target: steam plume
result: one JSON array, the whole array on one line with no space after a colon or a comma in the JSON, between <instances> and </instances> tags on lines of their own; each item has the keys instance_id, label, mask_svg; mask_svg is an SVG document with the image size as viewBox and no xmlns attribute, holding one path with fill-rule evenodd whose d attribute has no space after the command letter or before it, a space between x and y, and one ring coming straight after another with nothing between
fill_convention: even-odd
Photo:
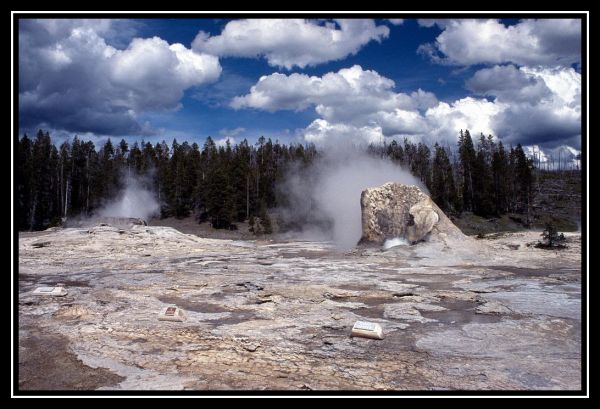
<instances>
[{"instance_id":1,"label":"steam plume","mask_svg":"<svg viewBox=\"0 0 600 409\"><path fill-rule=\"evenodd\" d=\"M361 192L366 188L379 186L387 182L396 182L411 185L416 185L424 189L421 183L407 171L389 160L370 156L366 152L354 149L335 156L327 155L318 159L308 169L296 169L290 172L282 187L284 195L290 200L279 215L283 222L296 227L299 233L314 232L317 226L323 237L309 237L331 240L341 248L350 248L356 245L362 233L360 200Z\"/></svg>"},{"instance_id":2,"label":"steam plume","mask_svg":"<svg viewBox=\"0 0 600 409\"><path fill-rule=\"evenodd\" d=\"M124 217L141 218L145 220L159 212L160 207L152 191L147 187L144 178L129 176L125 178L125 185L123 189L115 200L109 203L99 210L97 214L103 217Z\"/></svg>"}]
</instances>

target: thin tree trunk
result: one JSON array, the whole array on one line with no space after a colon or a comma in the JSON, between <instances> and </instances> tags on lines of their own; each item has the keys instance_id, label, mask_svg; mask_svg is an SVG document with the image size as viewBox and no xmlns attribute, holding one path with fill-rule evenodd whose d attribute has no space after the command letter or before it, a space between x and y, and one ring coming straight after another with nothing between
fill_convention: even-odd
<instances>
[{"instance_id":1,"label":"thin tree trunk","mask_svg":"<svg viewBox=\"0 0 600 409\"><path fill-rule=\"evenodd\" d=\"M89 151L88 153L86 166L87 174L87 186L86 205L86 216L89 216L89 201L90 187L90 183L89 164Z\"/></svg>"},{"instance_id":2,"label":"thin tree trunk","mask_svg":"<svg viewBox=\"0 0 600 409\"><path fill-rule=\"evenodd\" d=\"M61 180L59 172L57 167L56 175L57 187L55 188L56 198L56 202L57 208L53 208L53 212L57 214L57 215L61 215L60 214L62 207L61 201L62 199Z\"/></svg>"},{"instance_id":3,"label":"thin tree trunk","mask_svg":"<svg viewBox=\"0 0 600 409\"><path fill-rule=\"evenodd\" d=\"M530 224L530 193L528 188L527 197L527 225L529 228Z\"/></svg>"},{"instance_id":4,"label":"thin tree trunk","mask_svg":"<svg viewBox=\"0 0 600 409\"><path fill-rule=\"evenodd\" d=\"M68 203L69 182L69 180L67 180L66 185L65 194L64 213L64 217L66 220L67 215Z\"/></svg>"},{"instance_id":5,"label":"thin tree trunk","mask_svg":"<svg viewBox=\"0 0 600 409\"><path fill-rule=\"evenodd\" d=\"M67 215L69 198L70 199L72 203L73 199L73 198L69 191L69 185L72 190L72 187L73 183L69 184L69 181L72 180L75 174L75 160L73 156L72 157L72 168L70 176L67 180L67 185L65 193L65 214L64 216L66 220ZM80 208L80 204L78 203L80 199L80 197L76 197L77 204L78 206L78 211ZM81 187L81 181L79 181L78 195L80 195Z\"/></svg>"},{"instance_id":6,"label":"thin tree trunk","mask_svg":"<svg viewBox=\"0 0 600 409\"><path fill-rule=\"evenodd\" d=\"M64 157L62 161L61 159L61 166L60 185L60 203L61 209L62 209L64 205L63 200L63 194L64 174Z\"/></svg>"}]
</instances>

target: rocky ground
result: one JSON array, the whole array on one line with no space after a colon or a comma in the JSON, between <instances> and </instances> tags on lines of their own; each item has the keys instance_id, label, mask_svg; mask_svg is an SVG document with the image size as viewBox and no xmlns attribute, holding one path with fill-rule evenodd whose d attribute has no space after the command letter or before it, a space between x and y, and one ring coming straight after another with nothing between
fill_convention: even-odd
<instances>
[{"instance_id":1,"label":"rocky ground","mask_svg":"<svg viewBox=\"0 0 600 409\"><path fill-rule=\"evenodd\" d=\"M184 218L180 218L170 217L161 219L159 218L152 218L148 221L148 225L155 226L171 227L183 233L196 235L202 237L215 239L236 240L253 240L257 238L253 233L249 231L249 225L247 221L235 223L236 230L220 229L216 229L211 226L210 222L199 223L194 216L189 216ZM262 239L267 237L258 237Z\"/></svg>"},{"instance_id":2,"label":"rocky ground","mask_svg":"<svg viewBox=\"0 0 600 409\"><path fill-rule=\"evenodd\" d=\"M23 390L123 389L262 390L516 390L581 389L581 246L579 233L568 234L567 250L549 251L525 246L539 238L539 232L500 234L481 240L469 239L454 249L439 243L395 247L386 251L374 247L343 252L323 242L215 240L188 235L168 227L148 226L119 227L99 226L20 234L19 240L19 388ZM358 319L381 323L386 338L377 340L350 337L351 327ZM167 305L177 305L187 312L186 322L158 321L158 312ZM63 284L69 295L59 298L42 298L30 294L37 286Z\"/></svg>"}]
</instances>

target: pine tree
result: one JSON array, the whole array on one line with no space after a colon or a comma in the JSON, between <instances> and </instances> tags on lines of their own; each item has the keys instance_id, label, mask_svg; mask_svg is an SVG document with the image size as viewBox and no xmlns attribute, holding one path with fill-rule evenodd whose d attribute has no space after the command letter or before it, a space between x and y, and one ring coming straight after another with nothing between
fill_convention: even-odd
<instances>
[{"instance_id":1,"label":"pine tree","mask_svg":"<svg viewBox=\"0 0 600 409\"><path fill-rule=\"evenodd\" d=\"M115 157L115 150L109 137L99 153L99 165L97 178L99 182L98 185L98 189L100 193L100 197L104 198L105 200L113 198L118 193L118 183L119 179L118 170L115 165L114 161Z\"/></svg>"},{"instance_id":2,"label":"pine tree","mask_svg":"<svg viewBox=\"0 0 600 409\"><path fill-rule=\"evenodd\" d=\"M142 164L142 152L139 147L139 146L136 140L129 151L129 154L127 159L127 163L128 175L143 175Z\"/></svg>"},{"instance_id":3,"label":"pine tree","mask_svg":"<svg viewBox=\"0 0 600 409\"><path fill-rule=\"evenodd\" d=\"M473 167L475 160L475 151L471 137L468 130L463 131L461 130L458 144L460 164L461 181L463 204L463 209L467 211L473 211Z\"/></svg>"},{"instance_id":4,"label":"pine tree","mask_svg":"<svg viewBox=\"0 0 600 409\"><path fill-rule=\"evenodd\" d=\"M430 149L424 144L420 142L417 146L416 151L412 159L411 169L414 174L423 182L425 186L429 189L431 188L431 174L430 153Z\"/></svg>"},{"instance_id":5,"label":"pine tree","mask_svg":"<svg viewBox=\"0 0 600 409\"><path fill-rule=\"evenodd\" d=\"M492 168L494 191L494 202L496 206L496 214L502 214L508 212L508 200L507 196L508 192L508 185L509 181L508 176L508 159L502 142L500 141L496 150L494 151L492 161Z\"/></svg>"},{"instance_id":6,"label":"pine tree","mask_svg":"<svg viewBox=\"0 0 600 409\"><path fill-rule=\"evenodd\" d=\"M97 171L98 156L95 150L93 142L89 141L84 144L85 158L86 158L85 163L85 215L89 216L91 211L98 202L95 186L96 182L93 176Z\"/></svg>"},{"instance_id":7,"label":"pine tree","mask_svg":"<svg viewBox=\"0 0 600 409\"><path fill-rule=\"evenodd\" d=\"M516 157L515 170L516 190L515 194L517 198L517 208L519 212L526 215L526 225L530 225L531 221L531 209L533 198L533 175L532 171L533 165L531 160L527 158L520 144L519 143L515 149L515 159Z\"/></svg>"},{"instance_id":8,"label":"pine tree","mask_svg":"<svg viewBox=\"0 0 600 409\"><path fill-rule=\"evenodd\" d=\"M169 207L174 216L180 218L187 217L192 209L193 205L193 194L195 190L196 176L195 165L191 162L192 149L186 141L179 145L175 139L172 146L172 155L170 159L169 186L169 192L168 201Z\"/></svg>"},{"instance_id":9,"label":"pine tree","mask_svg":"<svg viewBox=\"0 0 600 409\"><path fill-rule=\"evenodd\" d=\"M30 230L36 230L45 228L49 225L53 216L51 207L52 199L52 173L51 163L52 145L49 134L39 130L36 138L33 144L32 159L34 164L31 181L32 189L32 199L29 212L30 218Z\"/></svg>"},{"instance_id":10,"label":"pine tree","mask_svg":"<svg viewBox=\"0 0 600 409\"><path fill-rule=\"evenodd\" d=\"M209 216L212 227L217 229L224 228L229 228L233 220L233 216L232 201L230 197L231 193L228 183L227 177L224 166L213 166L208 175L208 180L206 184L206 210Z\"/></svg>"},{"instance_id":11,"label":"pine tree","mask_svg":"<svg viewBox=\"0 0 600 409\"><path fill-rule=\"evenodd\" d=\"M494 214L495 206L492 200L492 185L493 183L491 169L491 151L494 147L489 140L488 141L482 133L479 143L475 159L472 165L473 197L473 212L478 215L487 216Z\"/></svg>"},{"instance_id":12,"label":"pine tree","mask_svg":"<svg viewBox=\"0 0 600 409\"><path fill-rule=\"evenodd\" d=\"M170 187L172 182L169 163L170 155L168 146L164 140L160 143L157 143L154 149L156 156L156 189L158 201L161 206L161 217L166 217L170 215L169 202Z\"/></svg>"},{"instance_id":13,"label":"pine tree","mask_svg":"<svg viewBox=\"0 0 600 409\"><path fill-rule=\"evenodd\" d=\"M60 188L59 183L58 171L59 156L58 151L55 145L51 143L50 150L50 154L48 162L48 168L50 172L49 179L48 191L48 195L50 202L48 203L49 207L48 214L48 226L57 226L61 224L60 211L60 199L59 192ZM50 140L49 133L48 135L48 140Z\"/></svg>"},{"instance_id":14,"label":"pine tree","mask_svg":"<svg viewBox=\"0 0 600 409\"><path fill-rule=\"evenodd\" d=\"M194 205L197 215L196 217L199 222L207 221L210 215L208 211L209 205L209 186L211 173L214 166L216 166L218 159L216 146L212 138L208 136L204 144L200 156L200 164L198 169Z\"/></svg>"},{"instance_id":15,"label":"pine tree","mask_svg":"<svg viewBox=\"0 0 600 409\"><path fill-rule=\"evenodd\" d=\"M141 167L141 173L146 174L155 173L157 166L157 161L156 152L153 146L150 142L143 144L142 142L143 150L142 148Z\"/></svg>"},{"instance_id":16,"label":"pine tree","mask_svg":"<svg viewBox=\"0 0 600 409\"><path fill-rule=\"evenodd\" d=\"M123 138L117 147L116 152L115 158L117 162L117 168L122 169L127 168L129 149L129 145ZM127 176L130 176L130 172L128 168Z\"/></svg>"},{"instance_id":17,"label":"pine tree","mask_svg":"<svg viewBox=\"0 0 600 409\"><path fill-rule=\"evenodd\" d=\"M543 241L538 243L535 247L542 248L564 248L566 247L563 243L567 240L563 233L558 234L558 231L554 225L550 223L545 224L545 229L541 234Z\"/></svg>"},{"instance_id":18,"label":"pine tree","mask_svg":"<svg viewBox=\"0 0 600 409\"><path fill-rule=\"evenodd\" d=\"M250 147L245 139L235 148L232 161L231 176L231 182L233 186L233 190L235 195L235 218L238 222L247 219L250 215L250 172L251 152Z\"/></svg>"},{"instance_id":19,"label":"pine tree","mask_svg":"<svg viewBox=\"0 0 600 409\"><path fill-rule=\"evenodd\" d=\"M25 133L23 137L19 142L18 147L17 187L17 203L18 207L16 210L18 214L18 225L20 230L31 228L31 221L32 199L34 194L33 189L33 179L34 166L32 154L33 144L30 138Z\"/></svg>"},{"instance_id":20,"label":"pine tree","mask_svg":"<svg viewBox=\"0 0 600 409\"><path fill-rule=\"evenodd\" d=\"M455 185L452 167L446 151L436 143L434 146L435 151L435 155L432 167L432 180L431 191L434 202L444 211L455 211L456 209L457 198Z\"/></svg>"},{"instance_id":21,"label":"pine tree","mask_svg":"<svg viewBox=\"0 0 600 409\"><path fill-rule=\"evenodd\" d=\"M387 151L387 155L391 160L400 164L404 163L404 151L402 147L396 140L392 140L392 141L389 146L388 144Z\"/></svg>"}]
</instances>

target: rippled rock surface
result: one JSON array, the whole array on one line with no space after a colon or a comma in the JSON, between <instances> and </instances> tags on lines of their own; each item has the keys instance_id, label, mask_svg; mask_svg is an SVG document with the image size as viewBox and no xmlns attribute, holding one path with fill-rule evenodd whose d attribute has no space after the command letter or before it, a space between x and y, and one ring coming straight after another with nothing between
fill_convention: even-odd
<instances>
[{"instance_id":1,"label":"rippled rock surface","mask_svg":"<svg viewBox=\"0 0 600 409\"><path fill-rule=\"evenodd\" d=\"M134 225L129 228L110 226L59 229L19 234L18 314L19 388L26 390L112 389L117 390L227 390L416 390L579 389L581 385L581 247L579 234L567 234L568 249L557 253L525 246L539 238L539 232L515 233L493 237L474 249L468 241L462 252L429 242L383 250L371 246L343 252L324 242L215 240L185 234L168 227ZM386 335L383 340L350 337L356 320L381 324ZM160 321L157 314L170 305L185 310L185 322ZM37 287L61 285L69 291L65 297L41 297L31 294Z\"/></svg>"}]
</instances>

